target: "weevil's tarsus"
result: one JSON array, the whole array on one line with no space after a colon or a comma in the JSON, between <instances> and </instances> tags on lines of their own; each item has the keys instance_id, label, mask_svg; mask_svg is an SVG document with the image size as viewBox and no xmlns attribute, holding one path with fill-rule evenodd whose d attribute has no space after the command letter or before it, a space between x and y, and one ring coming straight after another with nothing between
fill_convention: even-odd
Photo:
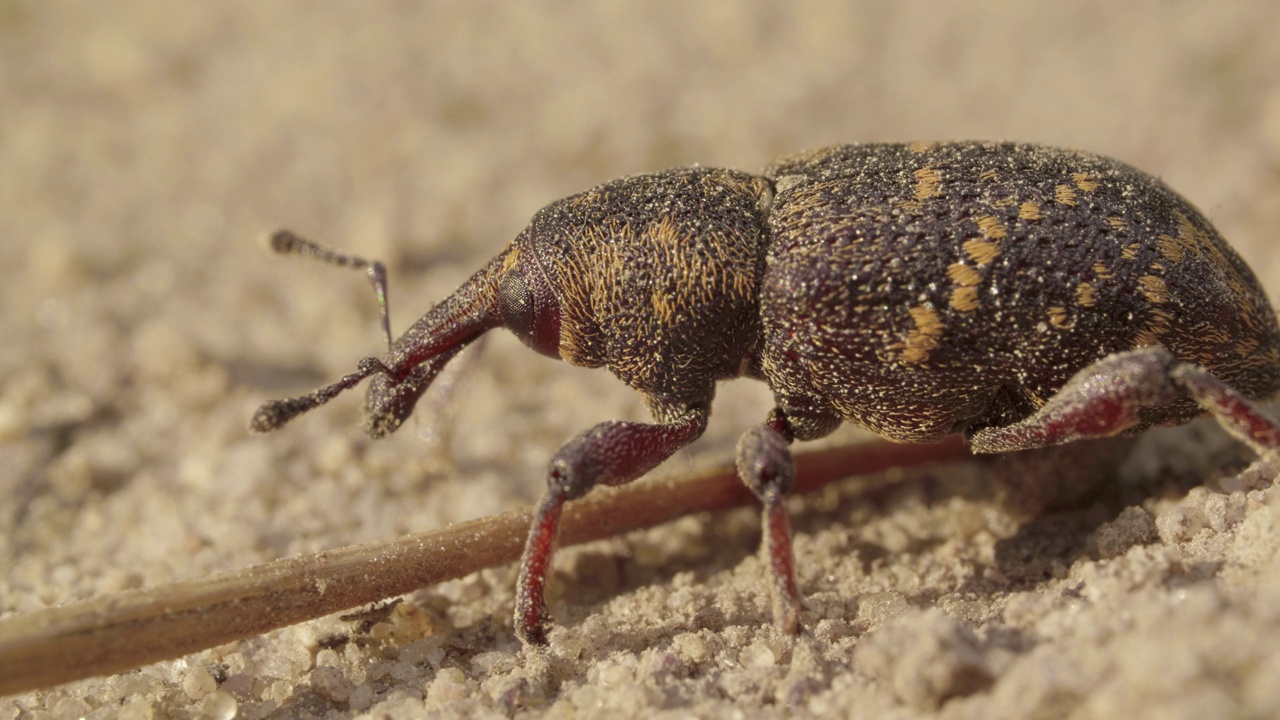
<instances>
[{"instance_id":1,"label":"weevil's tarsus","mask_svg":"<svg viewBox=\"0 0 1280 720\"><path fill-rule=\"evenodd\" d=\"M784 633L795 634L801 631L800 614L804 609L803 597L798 587L795 570L795 560L791 525L783 494L777 491L768 493L762 500L763 534L762 551L770 567L772 580L771 595L771 606L775 626Z\"/></svg>"},{"instance_id":2,"label":"weevil's tarsus","mask_svg":"<svg viewBox=\"0 0 1280 720\"><path fill-rule=\"evenodd\" d=\"M551 563L555 550L560 520L566 499L562 495L548 491L537 506L533 521L530 526L521 561L516 596L514 626L517 636L526 644L546 645L547 639L546 632L550 619L545 600L547 580L550 574Z\"/></svg>"},{"instance_id":3,"label":"weevil's tarsus","mask_svg":"<svg viewBox=\"0 0 1280 720\"><path fill-rule=\"evenodd\" d=\"M280 229L268 235L267 243L271 250L280 254L295 254L310 257L329 264L353 269L364 270L376 294L379 308L381 326L384 332L388 350L392 344L389 316L388 289L385 266L379 261L372 261L350 254L340 252L300 236L288 229Z\"/></svg>"},{"instance_id":4,"label":"weevil's tarsus","mask_svg":"<svg viewBox=\"0 0 1280 720\"><path fill-rule=\"evenodd\" d=\"M526 644L545 644L549 617L545 602L546 581L555 549L561 514L565 502L579 498L598 485L623 485L640 477L701 435L707 424L709 403L690 408L667 423L644 423L613 421L600 424L574 438L557 452L550 464L546 491L536 511L522 558L518 581L514 623L516 633Z\"/></svg>"}]
</instances>

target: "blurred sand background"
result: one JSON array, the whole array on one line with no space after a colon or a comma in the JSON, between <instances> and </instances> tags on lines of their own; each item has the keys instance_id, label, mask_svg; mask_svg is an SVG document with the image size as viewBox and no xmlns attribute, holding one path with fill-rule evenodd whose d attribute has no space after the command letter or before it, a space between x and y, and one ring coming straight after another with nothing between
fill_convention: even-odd
<instances>
[{"instance_id":1,"label":"blurred sand background","mask_svg":"<svg viewBox=\"0 0 1280 720\"><path fill-rule=\"evenodd\" d=\"M603 419L646 417L640 401L604 371L583 371L531 354L510 336L494 334L453 393L443 420L425 418L378 444L360 436L355 393L269 437L245 431L255 405L332 380L382 345L372 293L355 273L269 256L254 237L280 224L389 264L394 328L402 329L500 249L542 204L613 177L697 162L757 170L782 153L844 141L1006 138L1078 147L1118 157L1160 176L1202 208L1277 296L1280 285L1280 4L1267 2L891 3L588 3L0 2L0 10L0 616L249 565L281 557L416 532L532 503L540 495L545 462L565 439ZM547 653L524 651L509 632L514 572L504 567L417 593L366 635L326 649L324 639L356 631L332 617L135 671L0 700L0 717L521 717L1260 718L1280 715L1280 493L1218 484L1248 460L1209 423L1153 435L1120 473L1130 489L1022 526L1001 511L970 470L914 478L868 498L832 492L795 502L801 586L810 599L809 634L794 642L770 629L754 511L715 514L563 553L552 598L560 626ZM659 472L726 461L738 434L770 408L763 386L725 384L706 437Z\"/></svg>"}]
</instances>

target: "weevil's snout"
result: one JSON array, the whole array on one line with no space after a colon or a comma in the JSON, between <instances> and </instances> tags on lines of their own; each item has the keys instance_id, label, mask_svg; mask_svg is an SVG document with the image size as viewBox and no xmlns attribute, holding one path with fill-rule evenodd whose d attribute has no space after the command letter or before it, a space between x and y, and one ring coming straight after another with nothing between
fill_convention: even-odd
<instances>
[{"instance_id":1,"label":"weevil's snout","mask_svg":"<svg viewBox=\"0 0 1280 720\"><path fill-rule=\"evenodd\" d=\"M458 290L428 312L394 342L379 372L371 375L365 405L364 429L373 439L381 438L397 430L412 413L418 401L444 366L466 346L485 332L502 324L497 309L497 280L504 258L500 255L475 274Z\"/></svg>"},{"instance_id":2,"label":"weevil's snout","mask_svg":"<svg viewBox=\"0 0 1280 720\"><path fill-rule=\"evenodd\" d=\"M532 249L536 244L526 235L522 235L461 288L420 320L393 345L386 366L388 371L372 375L366 398L364 429L373 439L381 438L397 430L412 413L418 401L442 368L467 344L489 329L504 326L530 347L548 356L559 357L561 314L556 296ZM413 367L397 380L397 368Z\"/></svg>"},{"instance_id":3,"label":"weevil's snout","mask_svg":"<svg viewBox=\"0 0 1280 720\"><path fill-rule=\"evenodd\" d=\"M391 372L376 374L369 379L369 391L365 396L365 420L362 426L371 438L377 439L386 437L395 432L413 412L413 408L446 364L463 349L461 345L446 350L415 366L402 379L396 379Z\"/></svg>"},{"instance_id":4,"label":"weevil's snout","mask_svg":"<svg viewBox=\"0 0 1280 720\"><path fill-rule=\"evenodd\" d=\"M366 397L363 428L371 438L379 439L395 431L413 412L418 400L428 387L435 374L431 372L432 364L425 363L418 366L404 378L398 381L385 374L376 375L371 379Z\"/></svg>"}]
</instances>

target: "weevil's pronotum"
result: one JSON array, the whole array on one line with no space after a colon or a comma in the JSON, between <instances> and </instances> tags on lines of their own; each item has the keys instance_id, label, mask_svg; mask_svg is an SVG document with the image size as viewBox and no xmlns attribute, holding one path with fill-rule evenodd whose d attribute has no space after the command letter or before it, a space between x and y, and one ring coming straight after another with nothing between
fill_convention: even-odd
<instances>
[{"instance_id":1,"label":"weevil's pronotum","mask_svg":"<svg viewBox=\"0 0 1280 720\"><path fill-rule=\"evenodd\" d=\"M772 565L774 618L783 629L797 630L801 608L784 499L794 479L790 442L820 438L848 420L898 442L928 442L962 432L976 452L1004 452L1139 432L1151 426L1182 423L1206 411L1259 452L1280 448L1280 427L1251 403L1280 388L1280 333L1273 310L1252 272L1197 210L1161 182L1116 160L1027 144L917 143L836 146L785 158L760 175L694 166L616 180L546 206L504 250L393 343L385 359L365 358L353 374L308 395L262 405L251 428L268 432L369 377L365 428L375 439L397 430L443 365L490 328L506 327L535 351L588 367L605 366L644 397L655 422L604 422L570 440L554 457L522 558L514 630L526 642L543 643L548 620L544 590L562 506L598 485L626 484L644 474L703 433L718 380L744 376L768 382L777 405L737 446L737 469L764 506L764 550ZM387 323L382 266L329 251L281 231L273 246L370 270Z\"/></svg>"}]
</instances>

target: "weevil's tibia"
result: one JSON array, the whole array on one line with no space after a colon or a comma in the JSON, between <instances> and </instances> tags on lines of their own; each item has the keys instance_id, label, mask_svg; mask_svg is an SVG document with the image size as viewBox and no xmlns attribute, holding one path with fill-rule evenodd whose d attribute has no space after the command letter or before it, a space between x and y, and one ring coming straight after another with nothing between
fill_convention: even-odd
<instances>
[{"instance_id":1,"label":"weevil's tibia","mask_svg":"<svg viewBox=\"0 0 1280 720\"><path fill-rule=\"evenodd\" d=\"M545 603L545 586L554 551L561 511L565 502L581 497L597 485L622 485L639 478L701 435L707 425L708 405L697 405L661 424L614 421L602 423L579 435L560 449L550 463L547 490L537 509L521 562L517 588L514 624L517 635L527 644L546 644L546 628L550 620Z\"/></svg>"},{"instance_id":2,"label":"weevil's tibia","mask_svg":"<svg viewBox=\"0 0 1280 720\"><path fill-rule=\"evenodd\" d=\"M1261 454L1280 448L1280 425L1240 393L1229 387L1207 370L1196 365L1180 362L1163 347L1152 346L1138 350L1110 355L1084 368L1074 376L1034 415L1012 425L980 429L970 434L969 443L973 452L988 453L1033 449L1083 439L1112 437L1142 426L1141 410L1168 404L1189 397L1214 416L1223 427Z\"/></svg>"},{"instance_id":3,"label":"weevil's tibia","mask_svg":"<svg viewBox=\"0 0 1280 720\"><path fill-rule=\"evenodd\" d=\"M392 343L390 328L386 273L385 267L380 261L369 261L354 255L339 252L302 237L287 229L280 229L267 236L267 243L271 250L280 254L295 254L307 256L329 264L360 270L364 270L377 296L381 324L389 350Z\"/></svg>"},{"instance_id":4,"label":"weevil's tibia","mask_svg":"<svg viewBox=\"0 0 1280 720\"><path fill-rule=\"evenodd\" d=\"M784 632L793 633L800 631L799 615L804 607L796 580L791 527L784 500L795 486L795 467L789 445L794 438L789 422L781 409L774 409L763 424L753 427L741 437L736 449L736 467L741 480L762 501L762 554L770 566L772 575L771 602L775 624Z\"/></svg>"}]
</instances>

